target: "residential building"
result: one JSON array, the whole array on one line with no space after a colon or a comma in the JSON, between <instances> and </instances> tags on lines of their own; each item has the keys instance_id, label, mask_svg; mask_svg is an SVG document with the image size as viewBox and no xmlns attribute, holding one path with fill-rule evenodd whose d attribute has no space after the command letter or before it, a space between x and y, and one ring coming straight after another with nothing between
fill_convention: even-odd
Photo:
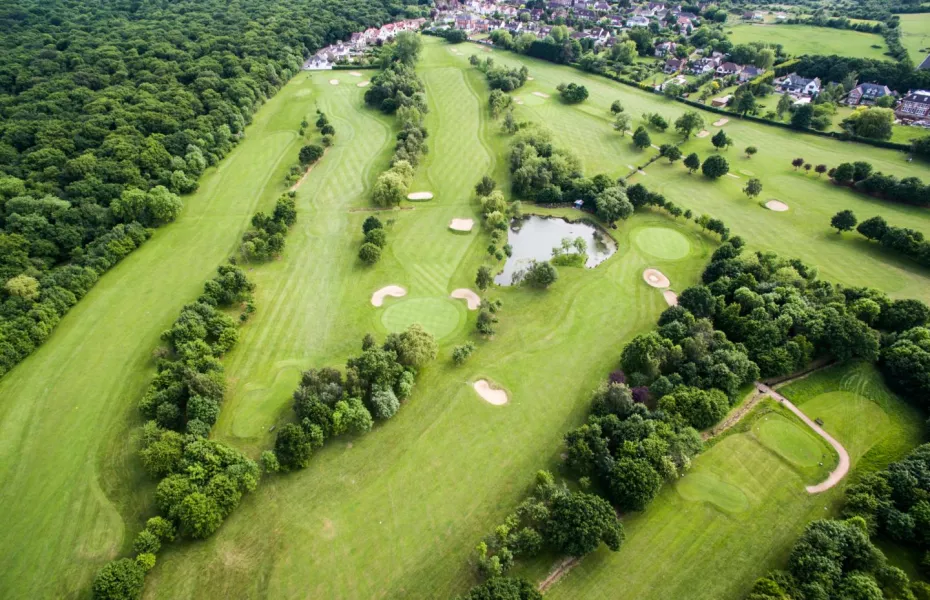
<instances>
[{"instance_id":1,"label":"residential building","mask_svg":"<svg viewBox=\"0 0 930 600\"><path fill-rule=\"evenodd\" d=\"M927 55L927 56L920 64L917 68L919 70L930 70L930 54Z\"/></svg>"},{"instance_id":2,"label":"residential building","mask_svg":"<svg viewBox=\"0 0 930 600\"><path fill-rule=\"evenodd\" d=\"M924 120L930 118L930 91L922 90L910 91L906 96L904 96L895 111L895 115L902 121L910 122Z\"/></svg>"},{"instance_id":3,"label":"residential building","mask_svg":"<svg viewBox=\"0 0 930 600\"><path fill-rule=\"evenodd\" d=\"M863 83L851 90L847 96L846 103L853 106L874 104L878 99L884 96L892 95L892 91L887 86L870 83Z\"/></svg>"},{"instance_id":4,"label":"residential building","mask_svg":"<svg viewBox=\"0 0 930 600\"><path fill-rule=\"evenodd\" d=\"M645 17L641 16L634 16L626 20L626 27L648 27L649 23L649 19Z\"/></svg>"},{"instance_id":5,"label":"residential building","mask_svg":"<svg viewBox=\"0 0 930 600\"><path fill-rule=\"evenodd\" d=\"M738 74L742 70L741 66L731 62L724 62L717 67L715 71L717 77L724 77Z\"/></svg>"},{"instance_id":6,"label":"residential building","mask_svg":"<svg viewBox=\"0 0 930 600\"><path fill-rule=\"evenodd\" d=\"M764 69L759 68L752 65L744 66L743 65L742 69L739 73L738 79L740 83L744 82L749 81L760 75L761 75L765 72Z\"/></svg>"},{"instance_id":7,"label":"residential building","mask_svg":"<svg viewBox=\"0 0 930 600\"><path fill-rule=\"evenodd\" d=\"M688 60L684 59L677 59L673 58L666 61L663 71L667 74L675 73L679 71L686 66Z\"/></svg>"},{"instance_id":8,"label":"residential building","mask_svg":"<svg viewBox=\"0 0 930 600\"><path fill-rule=\"evenodd\" d=\"M776 90L781 93L787 93L798 96L811 96L819 93L821 89L821 82L819 78L809 79L801 77L795 73L792 73L775 81Z\"/></svg>"},{"instance_id":9,"label":"residential building","mask_svg":"<svg viewBox=\"0 0 930 600\"><path fill-rule=\"evenodd\" d=\"M663 57L675 53L677 46L674 42L667 41L659 43L655 47L654 56L659 57Z\"/></svg>"}]
</instances>

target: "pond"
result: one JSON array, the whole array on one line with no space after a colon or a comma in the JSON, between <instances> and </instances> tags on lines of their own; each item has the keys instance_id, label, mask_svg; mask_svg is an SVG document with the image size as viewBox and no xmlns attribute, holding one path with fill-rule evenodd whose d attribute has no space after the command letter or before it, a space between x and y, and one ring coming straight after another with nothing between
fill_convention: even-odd
<instances>
[{"instance_id":1,"label":"pond","mask_svg":"<svg viewBox=\"0 0 930 600\"><path fill-rule=\"evenodd\" d=\"M507 259L502 272L495 277L495 283L504 286L512 285L513 275L533 262L551 260L553 248L561 245L564 238L582 238L587 246L587 256L586 267L593 268L608 258L616 252L616 245L613 239L599 228L585 221L570 222L560 218L529 216L522 219L512 221L508 236L508 242L513 248L512 256Z\"/></svg>"}]
</instances>

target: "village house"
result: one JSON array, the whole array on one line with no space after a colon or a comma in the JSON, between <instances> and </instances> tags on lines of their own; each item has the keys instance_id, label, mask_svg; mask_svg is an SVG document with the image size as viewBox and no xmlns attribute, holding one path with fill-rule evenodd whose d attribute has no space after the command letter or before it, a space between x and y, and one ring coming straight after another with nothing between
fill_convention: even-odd
<instances>
[{"instance_id":1,"label":"village house","mask_svg":"<svg viewBox=\"0 0 930 600\"><path fill-rule=\"evenodd\" d=\"M684 17L678 16L676 23L679 27L681 32L685 33L686 35L690 34L694 30L694 26L691 19Z\"/></svg>"},{"instance_id":2,"label":"village house","mask_svg":"<svg viewBox=\"0 0 930 600\"><path fill-rule=\"evenodd\" d=\"M687 63L686 59L677 59L673 58L666 61L663 71L667 74L675 73L681 70Z\"/></svg>"},{"instance_id":3,"label":"village house","mask_svg":"<svg viewBox=\"0 0 930 600\"><path fill-rule=\"evenodd\" d=\"M714 74L718 77L724 77L738 74L742 69L742 67L732 62L724 62L717 67Z\"/></svg>"},{"instance_id":4,"label":"village house","mask_svg":"<svg viewBox=\"0 0 930 600\"><path fill-rule=\"evenodd\" d=\"M740 83L746 82L751 80L765 72L764 69L759 68L752 65L743 66L741 72L740 70L738 79Z\"/></svg>"},{"instance_id":5,"label":"village house","mask_svg":"<svg viewBox=\"0 0 930 600\"><path fill-rule=\"evenodd\" d=\"M819 78L809 79L801 77L794 72L774 81L776 89L779 93L787 93L797 96L811 96L819 93L821 89L821 82Z\"/></svg>"},{"instance_id":6,"label":"village house","mask_svg":"<svg viewBox=\"0 0 930 600\"><path fill-rule=\"evenodd\" d=\"M873 104L880 98L884 96L892 95L892 91L887 86L870 83L864 83L859 85L850 91L846 99L846 103L852 106Z\"/></svg>"},{"instance_id":7,"label":"village house","mask_svg":"<svg viewBox=\"0 0 930 600\"><path fill-rule=\"evenodd\" d=\"M718 57L705 57L692 62L689 69L691 74L698 75L703 75L711 73L714 73L720 62Z\"/></svg>"},{"instance_id":8,"label":"village house","mask_svg":"<svg viewBox=\"0 0 930 600\"><path fill-rule=\"evenodd\" d=\"M579 18L592 20L596 20L598 16L593 10L585 9L580 9L576 8L574 11L575 16Z\"/></svg>"},{"instance_id":9,"label":"village house","mask_svg":"<svg viewBox=\"0 0 930 600\"><path fill-rule=\"evenodd\" d=\"M732 97L731 95L724 96L713 99L711 103L713 107L724 107L728 105Z\"/></svg>"},{"instance_id":10,"label":"village house","mask_svg":"<svg viewBox=\"0 0 930 600\"><path fill-rule=\"evenodd\" d=\"M634 16L626 20L626 27L648 27L649 23L649 19L643 16Z\"/></svg>"},{"instance_id":11,"label":"village house","mask_svg":"<svg viewBox=\"0 0 930 600\"><path fill-rule=\"evenodd\" d=\"M922 90L918 90L910 92L902 98L895 112L896 117L902 121L909 122L924 120L930 117L930 91Z\"/></svg>"},{"instance_id":12,"label":"village house","mask_svg":"<svg viewBox=\"0 0 930 600\"><path fill-rule=\"evenodd\" d=\"M654 56L659 57L664 57L670 54L674 54L677 48L677 44L673 42L668 41L659 43L655 47Z\"/></svg>"}]
</instances>

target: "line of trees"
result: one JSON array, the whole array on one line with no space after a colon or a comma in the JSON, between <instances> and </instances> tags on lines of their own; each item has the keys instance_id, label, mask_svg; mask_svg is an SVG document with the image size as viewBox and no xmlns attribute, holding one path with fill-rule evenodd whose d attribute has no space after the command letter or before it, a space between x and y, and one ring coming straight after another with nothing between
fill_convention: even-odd
<instances>
[{"instance_id":1,"label":"line of trees","mask_svg":"<svg viewBox=\"0 0 930 600\"><path fill-rule=\"evenodd\" d=\"M263 465L268 471L281 470L288 471L306 467L316 450L323 446L326 440L344 434L363 434L371 430L375 420L387 420L394 416L413 388L417 371L436 358L438 347L436 340L417 323L401 333L389 334L383 345L379 348L371 335L366 335L362 343L362 354L348 359L345 374L333 368L311 369L303 373L298 389L294 393L294 410L297 422L284 425L278 431L273 452L267 450L262 457Z\"/></svg>"},{"instance_id":2,"label":"line of trees","mask_svg":"<svg viewBox=\"0 0 930 600\"><path fill-rule=\"evenodd\" d=\"M383 224L377 217L373 215L366 218L362 225L363 241L358 254L360 260L367 265L372 265L379 261L383 249L387 243L387 234Z\"/></svg>"},{"instance_id":3,"label":"line of trees","mask_svg":"<svg viewBox=\"0 0 930 600\"><path fill-rule=\"evenodd\" d=\"M485 74L490 89L495 90L500 90L504 92L510 92L520 87L527 81L528 75L528 68L524 65L519 68L509 68L505 66L495 66L493 57L488 57L483 60L476 55L470 55L469 60L470 64L474 66Z\"/></svg>"},{"instance_id":4,"label":"line of trees","mask_svg":"<svg viewBox=\"0 0 930 600\"><path fill-rule=\"evenodd\" d=\"M285 237L290 227L295 223L297 214L296 209L295 192L291 191L280 196L271 215L267 215L260 211L253 215L250 228L243 234L239 252L245 261L267 261L280 255L285 245Z\"/></svg>"},{"instance_id":5,"label":"line of trees","mask_svg":"<svg viewBox=\"0 0 930 600\"><path fill-rule=\"evenodd\" d=\"M304 56L355 31L386 22L390 15L385 2L298 0L290 3L247 0L232 7L218 0L206 0L193 6L124 3L80 6L60 0L24 0L0 15L0 48L5 59L0 67L0 266L0 376L45 340L62 315L86 293L99 276L151 235L146 229L171 221L182 207L178 195L194 191L200 174L223 158L240 140L255 111L298 71ZM7 293L5 282L22 275L38 282L38 295L28 299Z\"/></svg>"},{"instance_id":6,"label":"line of trees","mask_svg":"<svg viewBox=\"0 0 930 600\"><path fill-rule=\"evenodd\" d=\"M924 444L902 460L877 473L869 473L848 488L841 519L813 521L808 526L791 551L786 570L773 572L756 581L747 600L776 600L826 598L854 598L866 600L881 600L885 598L905 598L923 600L930 598L930 585L921 581L911 581L902 570L889 564L884 554L872 541L872 536L913 547L924 553L922 568L930 567L930 504L927 499L930 488L930 445Z\"/></svg>"},{"instance_id":7,"label":"line of trees","mask_svg":"<svg viewBox=\"0 0 930 600\"><path fill-rule=\"evenodd\" d=\"M918 177L908 177L900 179L892 175L886 175L880 172L874 172L874 168L870 163L863 161L858 161L853 163L842 163L836 167L827 171L828 175L834 183L851 187L860 192L892 201L921 206L930 206L930 185L925 185ZM797 168L796 161L803 163L803 159L795 159L792 164ZM822 172L818 166L818 173Z\"/></svg>"},{"instance_id":8,"label":"line of trees","mask_svg":"<svg viewBox=\"0 0 930 600\"><path fill-rule=\"evenodd\" d=\"M926 240L924 234L917 230L889 225L883 217L877 216L864 221L856 228L859 233L870 240L878 241L882 246L896 251L916 261L921 265L930 267L930 241ZM855 225L855 218L853 214L850 229ZM850 224L848 218L844 225ZM851 211L842 211L848 213L852 215Z\"/></svg>"}]
</instances>

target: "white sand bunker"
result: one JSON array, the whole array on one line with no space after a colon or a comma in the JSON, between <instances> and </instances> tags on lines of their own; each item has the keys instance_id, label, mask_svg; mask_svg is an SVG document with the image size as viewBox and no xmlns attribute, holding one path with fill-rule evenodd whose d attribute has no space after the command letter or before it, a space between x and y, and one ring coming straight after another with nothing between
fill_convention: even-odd
<instances>
[{"instance_id":1,"label":"white sand bunker","mask_svg":"<svg viewBox=\"0 0 930 600\"><path fill-rule=\"evenodd\" d=\"M332 79L328 82L332 85L337 85L339 84L339 80L337 79Z\"/></svg>"},{"instance_id":2,"label":"white sand bunker","mask_svg":"<svg viewBox=\"0 0 930 600\"><path fill-rule=\"evenodd\" d=\"M710 131L704 130L701 131L696 134L697 139L698 138L703 138L708 136Z\"/></svg>"},{"instance_id":3,"label":"white sand bunker","mask_svg":"<svg viewBox=\"0 0 930 600\"><path fill-rule=\"evenodd\" d=\"M778 212L784 212L789 210L789 206L782 202L774 199L766 202L765 207L771 210Z\"/></svg>"},{"instance_id":4,"label":"white sand bunker","mask_svg":"<svg viewBox=\"0 0 930 600\"><path fill-rule=\"evenodd\" d=\"M448 227L454 231L465 232L471 232L474 223L472 219L455 218L451 220L450 226Z\"/></svg>"},{"instance_id":5,"label":"white sand bunker","mask_svg":"<svg viewBox=\"0 0 930 600\"><path fill-rule=\"evenodd\" d=\"M360 72L356 71L351 71L349 74L356 77L361 77L362 75Z\"/></svg>"},{"instance_id":6,"label":"white sand bunker","mask_svg":"<svg viewBox=\"0 0 930 600\"><path fill-rule=\"evenodd\" d=\"M382 307L384 300L384 298L388 296L395 297L404 297L408 292L402 287L394 285L390 285L380 289L373 293L371 299L371 304L376 307Z\"/></svg>"},{"instance_id":7,"label":"white sand bunker","mask_svg":"<svg viewBox=\"0 0 930 600\"><path fill-rule=\"evenodd\" d=\"M713 126L720 127L728 123L729 119L727 118L722 118L712 124L715 125Z\"/></svg>"},{"instance_id":8,"label":"white sand bunker","mask_svg":"<svg viewBox=\"0 0 930 600\"><path fill-rule=\"evenodd\" d=\"M739 176L732 173L727 173L727 177L728 176L732 178L738 179L740 178Z\"/></svg>"},{"instance_id":9,"label":"white sand bunker","mask_svg":"<svg viewBox=\"0 0 930 600\"><path fill-rule=\"evenodd\" d=\"M648 269L643 272L643 278L650 286L658 288L666 288L670 286L670 281L665 275L656 269Z\"/></svg>"},{"instance_id":10,"label":"white sand bunker","mask_svg":"<svg viewBox=\"0 0 930 600\"><path fill-rule=\"evenodd\" d=\"M465 299L469 310L477 310L481 304L481 300L477 293L469 289L463 288L462 288L451 291L450 297L454 299Z\"/></svg>"},{"instance_id":11,"label":"white sand bunker","mask_svg":"<svg viewBox=\"0 0 930 600\"><path fill-rule=\"evenodd\" d=\"M430 192L414 192L407 195L408 200L430 200L435 196Z\"/></svg>"},{"instance_id":12,"label":"white sand bunker","mask_svg":"<svg viewBox=\"0 0 930 600\"><path fill-rule=\"evenodd\" d=\"M548 98L550 97L549 94L548 94L541 92L533 92L532 91L533 95L543 98Z\"/></svg>"},{"instance_id":13,"label":"white sand bunker","mask_svg":"<svg viewBox=\"0 0 930 600\"><path fill-rule=\"evenodd\" d=\"M370 83L370 81L366 80L367 81L363 81L357 84L357 87L363 88L368 86Z\"/></svg>"},{"instance_id":14,"label":"white sand bunker","mask_svg":"<svg viewBox=\"0 0 930 600\"><path fill-rule=\"evenodd\" d=\"M517 97L514 97L514 102L519 105L523 105L524 103L524 102L521 98Z\"/></svg>"},{"instance_id":15,"label":"white sand bunker","mask_svg":"<svg viewBox=\"0 0 930 600\"><path fill-rule=\"evenodd\" d=\"M678 298L676 293L670 290L665 290L663 293L663 297L669 306L678 306Z\"/></svg>"},{"instance_id":16,"label":"white sand bunker","mask_svg":"<svg viewBox=\"0 0 930 600\"><path fill-rule=\"evenodd\" d=\"M527 80L529 81L533 81L534 79L535 78L531 76L527 76Z\"/></svg>"},{"instance_id":17,"label":"white sand bunker","mask_svg":"<svg viewBox=\"0 0 930 600\"><path fill-rule=\"evenodd\" d=\"M493 405L499 406L508 403L508 398L507 393L503 390L491 388L489 382L483 379L475 382L473 386L475 390L484 400Z\"/></svg>"}]
</instances>

